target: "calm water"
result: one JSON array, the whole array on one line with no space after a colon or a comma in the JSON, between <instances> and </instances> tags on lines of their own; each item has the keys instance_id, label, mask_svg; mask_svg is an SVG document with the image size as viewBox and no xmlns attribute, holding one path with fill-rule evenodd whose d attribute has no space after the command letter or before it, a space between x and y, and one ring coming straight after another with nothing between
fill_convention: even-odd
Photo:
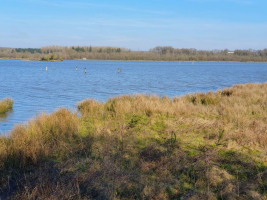
<instances>
[{"instance_id":1,"label":"calm water","mask_svg":"<svg viewBox=\"0 0 267 200\"><path fill-rule=\"evenodd\" d=\"M0 99L7 97L12 97L15 101L13 111L5 115L0 116L0 132L6 133L14 127L14 124L23 123L32 118L43 111L51 112L60 107L67 107L74 110L77 102L87 98L93 98L103 102L109 99L107 98L125 94L133 94L137 93L167 95L172 97L197 91L205 91L221 89L226 87L230 87L234 84L240 83L257 82L262 83L267 81L267 63L249 63L195 62L194 64L187 62L154 62L136 62L114 61L74 61L52 62L25 61L15 60L0 60ZM124 72L117 74L117 68L122 68ZM48 66L48 72L44 69ZM88 70L84 74L84 68ZM74 70L78 66L78 71Z\"/></svg>"}]
</instances>

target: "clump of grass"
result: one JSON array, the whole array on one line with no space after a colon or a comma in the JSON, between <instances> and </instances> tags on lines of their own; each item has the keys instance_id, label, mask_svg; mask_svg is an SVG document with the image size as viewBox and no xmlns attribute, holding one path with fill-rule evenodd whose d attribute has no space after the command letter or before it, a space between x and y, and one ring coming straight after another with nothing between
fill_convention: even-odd
<instances>
[{"instance_id":1,"label":"clump of grass","mask_svg":"<svg viewBox=\"0 0 267 200\"><path fill-rule=\"evenodd\" d=\"M231 96L233 94L233 90L227 88L225 89L221 92L222 95L227 96Z\"/></svg>"},{"instance_id":2,"label":"clump of grass","mask_svg":"<svg viewBox=\"0 0 267 200\"><path fill-rule=\"evenodd\" d=\"M185 97L189 100L188 101L194 104L210 105L214 105L218 104L221 99L219 95L217 94L219 93L214 94L214 93L210 91L210 92L206 93L208 94L202 93L197 93L189 95L188 95Z\"/></svg>"},{"instance_id":3,"label":"clump of grass","mask_svg":"<svg viewBox=\"0 0 267 200\"><path fill-rule=\"evenodd\" d=\"M17 125L12 131L9 137L2 137L0 140L0 166L4 166L8 168L14 167L15 168L19 167L20 168L31 165L36 165L41 161L48 156L56 157L58 159L73 153L72 146L76 144L76 141L79 141L80 137L78 130L79 120L78 116L72 113L66 109L61 109L49 115L47 114L43 114L39 116L34 120L30 121L27 125Z\"/></svg>"},{"instance_id":4,"label":"clump of grass","mask_svg":"<svg viewBox=\"0 0 267 200\"><path fill-rule=\"evenodd\" d=\"M231 88L222 91L192 94L181 97L170 98L146 95L128 95L112 98L105 103L89 99L77 104L81 115L80 119L76 114L65 109L61 109L49 115L45 114L39 116L25 125L16 126L10 136L0 137L0 198L33 199L41 198L52 199L222 199L266 199L267 193L267 160L266 156L267 136L266 127L267 105L267 84L256 84L236 85Z\"/></svg>"},{"instance_id":5,"label":"clump of grass","mask_svg":"<svg viewBox=\"0 0 267 200\"><path fill-rule=\"evenodd\" d=\"M13 107L14 102L13 99L9 98L7 98L1 101L0 102L0 114L3 114L12 109Z\"/></svg>"}]
</instances>

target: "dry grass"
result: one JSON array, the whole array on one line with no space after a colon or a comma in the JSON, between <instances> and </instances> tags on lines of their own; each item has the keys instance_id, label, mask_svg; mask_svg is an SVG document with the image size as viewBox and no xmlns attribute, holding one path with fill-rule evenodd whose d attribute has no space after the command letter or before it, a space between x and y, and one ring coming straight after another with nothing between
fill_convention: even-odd
<instances>
[{"instance_id":1,"label":"dry grass","mask_svg":"<svg viewBox=\"0 0 267 200\"><path fill-rule=\"evenodd\" d=\"M257 84L236 85L231 88L215 92L189 94L185 96L172 99L165 97L139 95L116 97L105 103L100 103L94 100L86 100L78 104L78 108L82 115L79 119L76 114L64 109L59 110L49 115L44 114L29 122L28 126L22 125L15 127L10 136L0 138L0 198L31 199L41 198L58 199L227 199L267 199L267 166L266 154L267 136L267 84Z\"/></svg>"},{"instance_id":2,"label":"dry grass","mask_svg":"<svg viewBox=\"0 0 267 200\"><path fill-rule=\"evenodd\" d=\"M45 114L39 116L35 119L29 122L27 126L23 125L17 125L14 129L9 137L2 137L1 141L0 150L0 166L13 167L19 167L21 168L32 164L36 165L44 158L48 156L63 156L66 154L71 154L70 146L75 145L76 140L79 140L80 135L78 133L79 120L78 116L65 109L61 109L51 115Z\"/></svg>"},{"instance_id":3,"label":"dry grass","mask_svg":"<svg viewBox=\"0 0 267 200\"><path fill-rule=\"evenodd\" d=\"M4 114L5 113L11 109L13 108L13 103L14 103L13 99L9 98L7 98L1 101L0 102L0 114Z\"/></svg>"}]
</instances>

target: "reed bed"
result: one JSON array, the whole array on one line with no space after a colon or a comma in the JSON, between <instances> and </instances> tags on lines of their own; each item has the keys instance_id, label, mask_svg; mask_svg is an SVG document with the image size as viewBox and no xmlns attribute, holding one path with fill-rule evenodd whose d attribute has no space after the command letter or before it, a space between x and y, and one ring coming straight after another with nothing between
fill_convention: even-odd
<instances>
[{"instance_id":1,"label":"reed bed","mask_svg":"<svg viewBox=\"0 0 267 200\"><path fill-rule=\"evenodd\" d=\"M25 125L17 125L9 136L2 136L0 140L0 198L7 199L39 199L43 198L56 199L267 199L267 159L266 155L267 135L267 83L262 84L252 84L238 85L215 92L189 94L181 97L174 98L143 95L126 95L109 99L106 103L90 99L79 102L77 106L81 116L63 108L49 115L45 114L39 116Z\"/></svg>"},{"instance_id":2,"label":"reed bed","mask_svg":"<svg viewBox=\"0 0 267 200\"><path fill-rule=\"evenodd\" d=\"M13 107L14 102L13 99L9 98L5 98L4 100L0 101L0 114L3 114L12 109Z\"/></svg>"}]
</instances>

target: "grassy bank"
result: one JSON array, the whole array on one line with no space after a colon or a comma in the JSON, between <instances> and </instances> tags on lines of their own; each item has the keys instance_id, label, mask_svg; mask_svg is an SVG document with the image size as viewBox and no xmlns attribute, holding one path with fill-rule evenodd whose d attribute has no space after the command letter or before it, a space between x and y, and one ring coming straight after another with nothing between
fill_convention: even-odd
<instances>
[{"instance_id":1,"label":"grassy bank","mask_svg":"<svg viewBox=\"0 0 267 200\"><path fill-rule=\"evenodd\" d=\"M267 84L257 84L236 85L231 88L215 92L190 94L182 97L172 99L165 97L138 95L131 96L127 95L110 99L107 103L101 103L90 99L79 103L78 108L81 113L81 117L63 108L56 111L50 115L44 114L29 122L27 126L23 125L16 126L9 136L2 136L0 140L0 198L21 199L47 198L54 199L267 199L267 159L266 155L267 137Z\"/></svg>"},{"instance_id":2,"label":"grassy bank","mask_svg":"<svg viewBox=\"0 0 267 200\"><path fill-rule=\"evenodd\" d=\"M11 98L7 98L1 101L0 102L0 114L3 114L7 112L8 111L13 108L13 104L14 102Z\"/></svg>"}]
</instances>

